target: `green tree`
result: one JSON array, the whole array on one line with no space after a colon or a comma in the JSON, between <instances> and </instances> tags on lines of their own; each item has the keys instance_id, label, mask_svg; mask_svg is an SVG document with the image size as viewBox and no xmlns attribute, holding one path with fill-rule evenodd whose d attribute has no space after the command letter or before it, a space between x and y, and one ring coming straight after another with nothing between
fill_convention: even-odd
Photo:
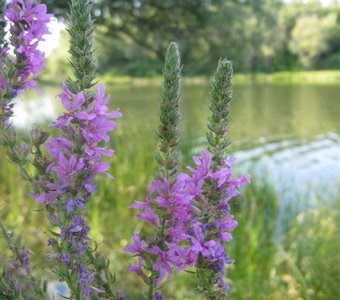
<instances>
[{"instance_id":1,"label":"green tree","mask_svg":"<svg viewBox=\"0 0 340 300\"><path fill-rule=\"evenodd\" d=\"M291 38L289 46L292 53L296 54L299 58L303 66L307 68L311 68L315 62L318 57L329 48L330 30L335 26L336 22L336 15L332 14L322 18L314 14L315 15L303 15L298 18L294 27L291 33Z\"/></svg>"}]
</instances>

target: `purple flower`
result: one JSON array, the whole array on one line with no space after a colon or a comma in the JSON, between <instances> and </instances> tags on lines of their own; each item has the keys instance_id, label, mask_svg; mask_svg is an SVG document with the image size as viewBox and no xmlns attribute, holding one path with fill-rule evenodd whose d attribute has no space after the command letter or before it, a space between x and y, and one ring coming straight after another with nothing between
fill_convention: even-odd
<instances>
[{"instance_id":1,"label":"purple flower","mask_svg":"<svg viewBox=\"0 0 340 300\"><path fill-rule=\"evenodd\" d=\"M67 254L60 256L60 262L66 265L71 270L75 270L79 275L78 282L82 287L85 300L90 297L91 290L100 293L99 289L92 284L95 279L96 274L89 270L84 263L89 239L88 234L90 229L80 211L86 209L86 203L90 200L90 196L98 190L94 182L96 174L105 174L112 178L107 172L110 167L110 163L101 160L103 156L109 157L114 154L114 150L102 147L101 142L109 143L108 133L116 127L117 123L109 119L122 116L118 111L110 113L107 106L109 97L105 97L105 91L102 85L97 86L98 91L95 100L91 93L83 91L74 95L64 82L63 91L59 97L66 111L52 126L56 127L60 135L49 139L45 146L52 158L46 170L48 180L42 181L44 192L37 196L37 202L54 205L56 199L63 204L54 207L56 214L55 218L56 222L61 228L60 236L62 241L66 240L70 242L71 246ZM66 215L67 221L63 221ZM143 248L143 242L139 245ZM144 262L139 262L140 266ZM129 269L134 270L134 266ZM134 246L136 246L137 238Z\"/></svg>"},{"instance_id":2,"label":"purple flower","mask_svg":"<svg viewBox=\"0 0 340 300\"><path fill-rule=\"evenodd\" d=\"M197 166L196 168L188 167L189 170L192 171L193 175L193 177L198 179L201 178L205 178L211 175L210 170L212 162L213 155L210 153L202 150L201 157L195 157L194 155L193 159Z\"/></svg>"},{"instance_id":3,"label":"purple flower","mask_svg":"<svg viewBox=\"0 0 340 300\"><path fill-rule=\"evenodd\" d=\"M153 224L155 227L159 227L160 226L160 222L159 218L154 212L151 208L147 207L146 207L144 211L144 213L140 213L136 216L140 219L142 219L149 223Z\"/></svg>"},{"instance_id":4,"label":"purple flower","mask_svg":"<svg viewBox=\"0 0 340 300\"><path fill-rule=\"evenodd\" d=\"M81 198L71 199L69 200L66 205L66 210L68 213L72 213L73 212L75 208L83 209L87 208L85 206L85 202L84 198L80 197Z\"/></svg>"},{"instance_id":5,"label":"purple flower","mask_svg":"<svg viewBox=\"0 0 340 300\"><path fill-rule=\"evenodd\" d=\"M60 152L66 152L66 153L70 151L72 147L72 142L67 139L63 137L55 137L57 138L52 138L48 139L47 143L44 145L45 147L48 151L50 155L54 158L58 158Z\"/></svg>"},{"instance_id":6,"label":"purple flower","mask_svg":"<svg viewBox=\"0 0 340 300\"><path fill-rule=\"evenodd\" d=\"M60 189L59 185L54 184L52 183L48 183L47 182L46 187L49 191L48 192L36 195L35 196L36 202L42 204L48 205L54 202L61 193L61 189Z\"/></svg>"},{"instance_id":7,"label":"purple flower","mask_svg":"<svg viewBox=\"0 0 340 300\"><path fill-rule=\"evenodd\" d=\"M79 92L78 94L74 95L69 91L67 87L65 82L63 83L64 91L59 96L63 104L67 111L63 116L59 117L56 123L56 126L62 128L67 126L74 120L83 120L87 121L92 120L97 116L94 114L89 114L84 110L80 110L85 102L85 96L83 92Z\"/></svg>"},{"instance_id":8,"label":"purple flower","mask_svg":"<svg viewBox=\"0 0 340 300\"><path fill-rule=\"evenodd\" d=\"M35 77L40 70L44 67L44 55L41 51L37 49L40 41L44 41L43 36L49 33L47 25L51 19L52 15L46 13L46 5L42 4L36 4L31 0L12 0L7 6L5 12L5 16L8 20L10 25L9 31L11 36L10 40L16 56L15 64L22 67L18 69L17 81L16 84L25 88L29 88L35 85L35 80L28 80L31 73ZM20 87L17 93L21 92Z\"/></svg>"},{"instance_id":9,"label":"purple flower","mask_svg":"<svg viewBox=\"0 0 340 300\"><path fill-rule=\"evenodd\" d=\"M57 173L59 180L63 181L72 179L80 170L84 168L84 160L83 158L77 159L75 155L71 155L69 159L66 158L64 153L60 153L58 162L59 164L55 167L51 168Z\"/></svg>"},{"instance_id":10,"label":"purple flower","mask_svg":"<svg viewBox=\"0 0 340 300\"><path fill-rule=\"evenodd\" d=\"M86 154L87 154L90 156L101 155L109 157L113 156L115 152L114 151L113 149L108 149L96 146L97 145L88 144L90 145L86 145L84 150Z\"/></svg>"},{"instance_id":11,"label":"purple flower","mask_svg":"<svg viewBox=\"0 0 340 300\"><path fill-rule=\"evenodd\" d=\"M22 266L28 276L29 272L30 274L30 261L29 252L27 248L26 247L22 247L20 254L20 261L22 262Z\"/></svg>"},{"instance_id":12,"label":"purple flower","mask_svg":"<svg viewBox=\"0 0 340 300\"><path fill-rule=\"evenodd\" d=\"M144 260L140 258L139 258L137 266L132 266L131 264L128 268L129 271L134 273L141 274L143 273L142 267L144 263Z\"/></svg>"},{"instance_id":13,"label":"purple flower","mask_svg":"<svg viewBox=\"0 0 340 300\"><path fill-rule=\"evenodd\" d=\"M25 89L29 89L35 87L36 83L35 79L37 74L45 65L45 57L43 53L37 49L45 34L49 33L47 25L50 20L52 15L46 14L46 6L43 4L37 4L31 0L12 0L6 7L4 13L5 17L5 21L9 26L8 39L14 55L9 54L10 46L5 46L1 49L0 60L1 65L0 72L0 100L2 97L2 103L0 103L0 117L6 129L10 126L10 122L9 118L13 116L13 103L10 103L14 97L22 93Z\"/></svg>"},{"instance_id":14,"label":"purple flower","mask_svg":"<svg viewBox=\"0 0 340 300\"><path fill-rule=\"evenodd\" d=\"M118 110L114 112L108 112L108 108L107 105L110 100L110 96L106 97L105 96L105 87L102 83L97 86L97 92L95 105L93 109L93 112L98 116L102 116L106 118L118 118L122 117L121 111L120 113L119 110Z\"/></svg>"},{"instance_id":15,"label":"purple flower","mask_svg":"<svg viewBox=\"0 0 340 300\"><path fill-rule=\"evenodd\" d=\"M55 191L53 192L45 193L37 195L36 198L36 202L40 204L45 204L47 205L52 203L56 200L59 195L59 192Z\"/></svg>"},{"instance_id":16,"label":"purple flower","mask_svg":"<svg viewBox=\"0 0 340 300\"><path fill-rule=\"evenodd\" d=\"M165 299L163 295L158 292L156 292L154 296L154 300L164 300Z\"/></svg>"},{"instance_id":17,"label":"purple flower","mask_svg":"<svg viewBox=\"0 0 340 300\"><path fill-rule=\"evenodd\" d=\"M65 253L61 255L61 261L66 264L71 264L71 257L69 253Z\"/></svg>"},{"instance_id":18,"label":"purple flower","mask_svg":"<svg viewBox=\"0 0 340 300\"><path fill-rule=\"evenodd\" d=\"M133 239L133 243L132 245L128 245L124 250L126 252L132 253L136 253L140 254L146 249L147 245L144 241L142 241L139 234L134 234L132 238Z\"/></svg>"},{"instance_id":19,"label":"purple flower","mask_svg":"<svg viewBox=\"0 0 340 300\"><path fill-rule=\"evenodd\" d=\"M145 209L151 205L152 201L152 197L149 197L143 201L139 202L141 201L135 201L135 203L130 206L129 207L129 208L138 209Z\"/></svg>"},{"instance_id":20,"label":"purple flower","mask_svg":"<svg viewBox=\"0 0 340 300\"><path fill-rule=\"evenodd\" d=\"M186 265L187 257L187 251L182 247L175 243L167 243L168 250L167 255L168 253L168 260L173 264L178 267L178 272L180 272L180 271L188 265Z\"/></svg>"},{"instance_id":21,"label":"purple flower","mask_svg":"<svg viewBox=\"0 0 340 300\"><path fill-rule=\"evenodd\" d=\"M138 247L131 248L131 252L143 257L157 256L153 260L153 270L159 272L155 284L159 285L167 274L172 275L172 268L177 266L178 272L187 267L197 267L198 261L207 268L212 270L223 279L225 265L232 263L225 251L224 244L232 239L231 231L237 227L237 222L229 212L230 208L228 202L239 193L239 188L249 182L249 175L234 179L231 167L234 160L230 158L224 161L223 165L213 170L212 160L213 154L203 151L200 157L194 157L195 168L188 167L190 174L180 173L171 185L167 179L152 181L149 185L147 198L142 202L135 202L131 207L143 211L136 216L158 227L161 219L163 239L155 244L156 238L152 236L144 246L142 252ZM225 295L227 286L222 279L215 287L220 295Z\"/></svg>"},{"instance_id":22,"label":"purple flower","mask_svg":"<svg viewBox=\"0 0 340 300\"><path fill-rule=\"evenodd\" d=\"M109 142L109 136L106 134L111 131L119 125L116 122L109 120L103 117L96 117L96 118L92 120L87 124L84 125L81 129L83 136L87 142L92 144L94 143L98 143L102 141Z\"/></svg>"},{"instance_id":23,"label":"purple flower","mask_svg":"<svg viewBox=\"0 0 340 300\"><path fill-rule=\"evenodd\" d=\"M159 272L159 276L155 282L155 286L158 286L165 277L167 272L171 278L172 274L172 269L171 265L169 261L169 255L168 253L161 250L158 246L154 246L151 250L150 252L158 256L158 260L153 266L153 270Z\"/></svg>"},{"instance_id":24,"label":"purple flower","mask_svg":"<svg viewBox=\"0 0 340 300\"><path fill-rule=\"evenodd\" d=\"M112 179L113 178L110 174L106 172L110 167L110 163L106 162L102 162L94 161L92 166L91 171L95 174L101 173L105 174L110 178Z\"/></svg>"},{"instance_id":25,"label":"purple flower","mask_svg":"<svg viewBox=\"0 0 340 300\"><path fill-rule=\"evenodd\" d=\"M83 290L85 299L89 299L90 295L90 293L91 285L94 279L95 275L93 272L88 271L88 269L82 264L80 264L79 269L79 275L78 282L83 286Z\"/></svg>"}]
</instances>

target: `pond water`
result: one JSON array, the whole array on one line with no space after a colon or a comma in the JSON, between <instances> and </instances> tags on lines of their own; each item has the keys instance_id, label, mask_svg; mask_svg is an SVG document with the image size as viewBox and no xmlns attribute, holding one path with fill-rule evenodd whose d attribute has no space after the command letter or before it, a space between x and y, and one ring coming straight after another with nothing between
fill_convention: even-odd
<instances>
[{"instance_id":1,"label":"pond water","mask_svg":"<svg viewBox=\"0 0 340 300\"><path fill-rule=\"evenodd\" d=\"M320 198L330 203L339 198L340 186L340 86L310 85L261 85L257 86L234 86L235 98L232 107L232 124L230 133L233 141L231 150L236 157L238 170L249 172L272 182L279 195L286 200L286 204L296 199L298 194L300 199L308 199L299 202L298 206L302 208L306 205L315 205ZM153 134L158 125L158 103L160 87L115 86L109 88L112 98L112 107L121 107L124 117L120 122L125 131L138 135ZM208 110L209 86L184 85L182 104L183 147L188 152L188 156L196 152L203 146ZM18 99L16 125L27 128L28 124L55 118L59 109L58 100L54 97L60 91L54 87L43 87L41 95L31 94L25 95Z\"/></svg>"}]
</instances>

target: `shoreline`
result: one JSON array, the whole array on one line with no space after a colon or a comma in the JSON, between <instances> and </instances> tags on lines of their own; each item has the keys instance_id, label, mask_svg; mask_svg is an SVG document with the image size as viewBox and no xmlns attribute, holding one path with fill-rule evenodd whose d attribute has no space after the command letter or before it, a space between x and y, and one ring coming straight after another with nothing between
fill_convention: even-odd
<instances>
[{"instance_id":1,"label":"shoreline","mask_svg":"<svg viewBox=\"0 0 340 300\"><path fill-rule=\"evenodd\" d=\"M234 85L265 85L263 84L277 85L340 85L340 70L323 70L321 71L286 71L270 73L257 73L253 74L249 73L234 73ZM99 76L98 81L108 85L112 85L125 86L129 85L136 86L160 86L162 82L162 76L148 77L116 76L111 76L108 72ZM187 76L182 78L185 85L199 85L210 84L212 77L206 76L195 76L191 77ZM40 82L46 85L59 85L59 80L52 79L47 75L41 79Z\"/></svg>"}]
</instances>

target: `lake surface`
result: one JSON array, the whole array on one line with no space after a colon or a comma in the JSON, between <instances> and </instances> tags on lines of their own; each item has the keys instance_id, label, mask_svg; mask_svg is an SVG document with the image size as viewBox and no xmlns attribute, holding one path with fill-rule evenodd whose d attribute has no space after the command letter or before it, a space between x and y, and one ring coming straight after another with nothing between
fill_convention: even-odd
<instances>
[{"instance_id":1,"label":"lake surface","mask_svg":"<svg viewBox=\"0 0 340 300\"><path fill-rule=\"evenodd\" d=\"M339 198L340 186L340 86L310 85L303 86L275 85L262 85L258 86L234 86L235 99L232 106L232 123L230 132L233 142L231 151L237 158L237 170L247 172L273 183L279 195L286 200L284 206L293 203L297 209L302 209L307 206L325 202L329 204ZM115 86L109 88L112 99L112 107L121 109L125 117L121 121L122 133L131 136L150 138L153 144L152 137L158 124L159 87ZM188 162L190 156L204 146L204 137L208 112L209 86L184 85L182 100L183 132L183 142L184 156ZM61 91L54 87L43 87L41 95L32 94L24 95L18 99L16 125L26 129L29 123L52 121L60 108L56 96ZM125 142L135 143L131 138Z\"/></svg>"}]
</instances>

